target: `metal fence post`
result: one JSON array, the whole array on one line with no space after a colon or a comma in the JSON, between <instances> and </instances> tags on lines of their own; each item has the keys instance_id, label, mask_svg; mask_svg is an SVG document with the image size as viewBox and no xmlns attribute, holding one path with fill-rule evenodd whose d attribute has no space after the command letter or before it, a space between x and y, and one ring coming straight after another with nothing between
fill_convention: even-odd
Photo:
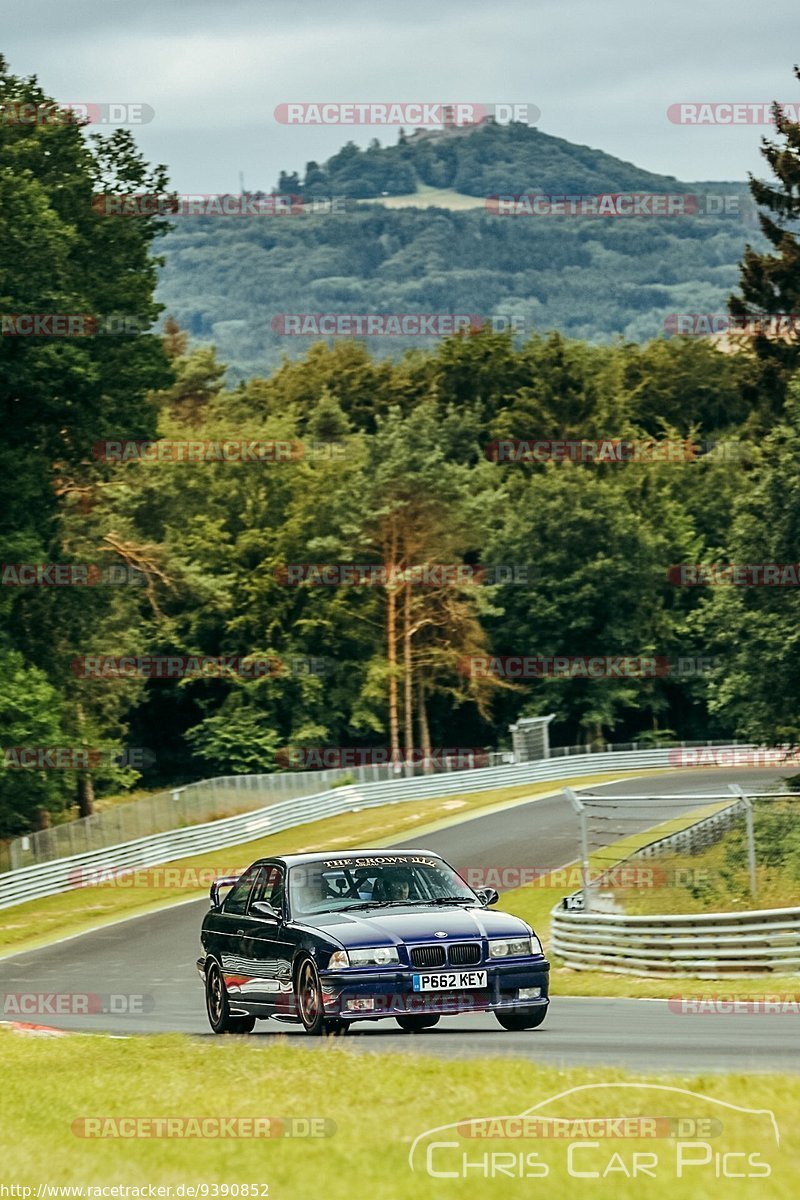
<instances>
[{"instance_id":1,"label":"metal fence post","mask_svg":"<svg viewBox=\"0 0 800 1200\"><path fill-rule=\"evenodd\" d=\"M757 884L756 861L753 818L753 809L752 802L748 796L745 800L746 809L745 813L748 845L748 858L750 878L750 888L753 899L757 900L757 893L758 889Z\"/></svg>"},{"instance_id":2,"label":"metal fence post","mask_svg":"<svg viewBox=\"0 0 800 1200\"><path fill-rule=\"evenodd\" d=\"M740 785L732 784L728 786L732 792L740 797L745 807L745 819L748 848L748 863L751 894L754 900L757 899L757 879L752 800L744 792Z\"/></svg>"},{"instance_id":3,"label":"metal fence post","mask_svg":"<svg viewBox=\"0 0 800 1200\"><path fill-rule=\"evenodd\" d=\"M586 808L572 788L568 787L563 789L579 818L580 828L581 855L583 870L584 882L583 886L584 908L586 912L591 911L590 862L588 831Z\"/></svg>"}]
</instances>

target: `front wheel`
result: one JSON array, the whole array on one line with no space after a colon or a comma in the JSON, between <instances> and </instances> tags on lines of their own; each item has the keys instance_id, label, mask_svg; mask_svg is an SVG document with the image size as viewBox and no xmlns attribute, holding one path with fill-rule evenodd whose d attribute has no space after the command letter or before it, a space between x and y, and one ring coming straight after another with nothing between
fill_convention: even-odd
<instances>
[{"instance_id":1,"label":"front wheel","mask_svg":"<svg viewBox=\"0 0 800 1200\"><path fill-rule=\"evenodd\" d=\"M206 974L206 1003L209 1022L215 1034L249 1034L255 1026L256 1017L231 1017L227 992L220 966L213 960L209 965Z\"/></svg>"},{"instance_id":2,"label":"front wheel","mask_svg":"<svg viewBox=\"0 0 800 1200\"><path fill-rule=\"evenodd\" d=\"M500 1025L508 1031L517 1032L538 1027L544 1021L547 1011L547 1005L525 1012L506 1012L496 1011L495 1015Z\"/></svg>"},{"instance_id":3,"label":"front wheel","mask_svg":"<svg viewBox=\"0 0 800 1200\"><path fill-rule=\"evenodd\" d=\"M411 1033L418 1033L433 1027L440 1021L440 1015L436 1014L430 1014L428 1015L420 1015L400 1016L396 1017L397 1023L404 1032Z\"/></svg>"},{"instance_id":4,"label":"front wheel","mask_svg":"<svg viewBox=\"0 0 800 1200\"><path fill-rule=\"evenodd\" d=\"M295 994L297 1011L306 1032L313 1036L330 1035L334 1037L348 1033L350 1022L337 1018L325 1018L321 985L316 965L312 959L306 958L301 961L296 973Z\"/></svg>"}]
</instances>

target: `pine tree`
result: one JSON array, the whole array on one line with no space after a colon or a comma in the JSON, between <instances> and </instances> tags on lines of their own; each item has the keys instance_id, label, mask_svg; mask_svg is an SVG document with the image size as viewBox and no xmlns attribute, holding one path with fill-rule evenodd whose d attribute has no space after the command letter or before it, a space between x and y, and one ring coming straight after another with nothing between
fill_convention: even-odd
<instances>
[{"instance_id":1,"label":"pine tree","mask_svg":"<svg viewBox=\"0 0 800 1200\"><path fill-rule=\"evenodd\" d=\"M787 120L777 102L772 108L779 141L763 138L761 152L768 164L776 182L769 184L750 175L750 191L756 204L763 210L759 214L759 225L773 250L761 253L747 244L740 267L740 295L731 295L729 302L730 314L742 318L753 318L765 315L800 313L800 244L792 225L800 219L800 124ZM786 332L775 333L759 330L753 340L754 349L763 366L759 389L768 393L775 409L781 407L788 377L800 363L800 330L794 329L791 321ZM795 66L794 74L800 82L800 67Z\"/></svg>"},{"instance_id":2,"label":"pine tree","mask_svg":"<svg viewBox=\"0 0 800 1200\"><path fill-rule=\"evenodd\" d=\"M339 441L346 437L350 430L350 424L342 409L339 399L326 385L322 390L318 402L310 414L308 422L308 433L311 438L324 443L331 443Z\"/></svg>"},{"instance_id":3,"label":"pine tree","mask_svg":"<svg viewBox=\"0 0 800 1200\"><path fill-rule=\"evenodd\" d=\"M164 320L162 339L164 350L170 361L184 357L187 352L189 336L187 331L182 330L174 316L170 315Z\"/></svg>"}]
</instances>

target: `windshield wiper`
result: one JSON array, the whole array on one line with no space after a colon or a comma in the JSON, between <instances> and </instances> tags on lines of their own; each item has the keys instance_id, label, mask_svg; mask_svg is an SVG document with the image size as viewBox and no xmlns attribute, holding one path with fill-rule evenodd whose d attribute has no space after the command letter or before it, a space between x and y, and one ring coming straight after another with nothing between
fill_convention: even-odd
<instances>
[{"instance_id":1,"label":"windshield wiper","mask_svg":"<svg viewBox=\"0 0 800 1200\"><path fill-rule=\"evenodd\" d=\"M480 902L475 898L459 897L439 897L431 899L414 899L383 901L374 900L361 902L347 907L344 911L348 912L357 910L395 906L438 906L454 904L465 904L474 905Z\"/></svg>"}]
</instances>

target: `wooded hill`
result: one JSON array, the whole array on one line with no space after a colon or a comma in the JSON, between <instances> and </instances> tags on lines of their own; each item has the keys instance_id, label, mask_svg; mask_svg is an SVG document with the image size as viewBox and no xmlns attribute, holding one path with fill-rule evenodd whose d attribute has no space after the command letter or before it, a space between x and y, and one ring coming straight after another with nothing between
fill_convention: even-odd
<instances>
[{"instance_id":1,"label":"wooded hill","mask_svg":"<svg viewBox=\"0 0 800 1200\"><path fill-rule=\"evenodd\" d=\"M309 162L303 175L282 173L275 191L304 198L306 210L295 204L295 215L228 219L180 216L165 243L166 260L157 297L194 338L215 343L233 381L271 370L287 355L293 358L307 349L309 339L280 333L282 314L462 313L478 315L498 328L515 326L522 336L554 329L588 341L643 340L663 335L670 314L724 312L746 241L760 243L745 183L689 183L649 172L593 148L575 145L523 125L485 125L468 132L402 135L398 144L360 149L350 142L324 164ZM684 215L646 216L497 215L486 202L496 195L592 195L621 192L697 196ZM372 354L395 357L412 346L434 346L431 338L375 336L366 341ZM323 198L337 198L333 212L312 204Z\"/></svg>"}]
</instances>

